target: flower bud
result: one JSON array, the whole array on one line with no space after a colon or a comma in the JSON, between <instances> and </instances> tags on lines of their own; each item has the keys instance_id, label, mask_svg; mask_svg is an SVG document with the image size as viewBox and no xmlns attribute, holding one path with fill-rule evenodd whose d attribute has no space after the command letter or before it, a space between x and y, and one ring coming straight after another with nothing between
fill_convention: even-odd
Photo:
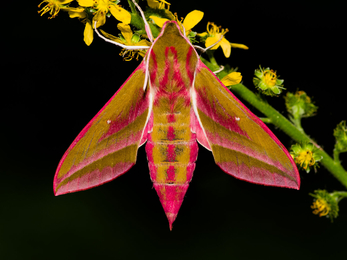
<instances>
[{"instance_id":1,"label":"flower bud","mask_svg":"<svg viewBox=\"0 0 347 260\"><path fill-rule=\"evenodd\" d=\"M331 219L331 221L338 216L339 209L338 205L339 197L333 193L329 193L325 190L316 190L315 189L314 194L310 194L311 196L315 198L313 203L311 207L313 210L313 214L319 215L320 217L325 216Z\"/></svg>"},{"instance_id":2,"label":"flower bud","mask_svg":"<svg viewBox=\"0 0 347 260\"><path fill-rule=\"evenodd\" d=\"M298 91L294 94L288 92L286 96L285 97L285 103L288 111L294 119L299 119L303 117L308 117L313 116L316 112L318 108L318 107L313 104L311 100L304 91Z\"/></svg>"},{"instance_id":3,"label":"flower bud","mask_svg":"<svg viewBox=\"0 0 347 260\"><path fill-rule=\"evenodd\" d=\"M339 152L347 152L347 132L346 121L341 121L334 130L334 135L336 140L335 149Z\"/></svg>"}]
</instances>

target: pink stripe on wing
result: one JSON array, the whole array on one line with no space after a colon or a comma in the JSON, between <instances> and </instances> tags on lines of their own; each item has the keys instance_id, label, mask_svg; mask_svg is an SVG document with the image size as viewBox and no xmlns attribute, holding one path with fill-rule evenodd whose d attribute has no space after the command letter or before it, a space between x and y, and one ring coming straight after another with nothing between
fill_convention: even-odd
<instances>
[{"instance_id":1,"label":"pink stripe on wing","mask_svg":"<svg viewBox=\"0 0 347 260\"><path fill-rule=\"evenodd\" d=\"M111 167L106 167L101 170L97 169L89 173L77 178L72 180L61 186L55 194L56 196L67 193L85 190L111 181L127 171L135 164L130 162L129 163L123 162L125 163L120 163Z\"/></svg>"}]
</instances>

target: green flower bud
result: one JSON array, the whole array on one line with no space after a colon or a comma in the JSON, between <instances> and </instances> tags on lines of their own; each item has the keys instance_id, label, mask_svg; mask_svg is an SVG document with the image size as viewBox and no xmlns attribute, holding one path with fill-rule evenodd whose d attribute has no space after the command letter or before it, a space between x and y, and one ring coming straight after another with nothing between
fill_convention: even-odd
<instances>
[{"instance_id":1,"label":"green flower bud","mask_svg":"<svg viewBox=\"0 0 347 260\"><path fill-rule=\"evenodd\" d=\"M320 217L325 216L333 221L334 218L337 218L339 210L338 202L340 200L338 195L333 193L329 193L325 190L316 190L315 189L314 194L310 194L311 196L315 198L313 203L311 207L313 210L313 214L319 215Z\"/></svg>"},{"instance_id":2,"label":"green flower bud","mask_svg":"<svg viewBox=\"0 0 347 260\"><path fill-rule=\"evenodd\" d=\"M336 141L335 148L339 153L343 152L347 152L347 132L346 121L341 121L334 130L334 134Z\"/></svg>"},{"instance_id":3,"label":"green flower bud","mask_svg":"<svg viewBox=\"0 0 347 260\"><path fill-rule=\"evenodd\" d=\"M132 43L138 43L141 39L141 37L137 34L133 34L132 38L131 39Z\"/></svg>"},{"instance_id":4,"label":"green flower bud","mask_svg":"<svg viewBox=\"0 0 347 260\"><path fill-rule=\"evenodd\" d=\"M288 111L294 119L299 119L303 117L308 117L313 116L316 112L318 108L318 107L313 104L311 100L304 91L298 91L294 94L288 92L286 96L285 97L285 103Z\"/></svg>"}]
</instances>

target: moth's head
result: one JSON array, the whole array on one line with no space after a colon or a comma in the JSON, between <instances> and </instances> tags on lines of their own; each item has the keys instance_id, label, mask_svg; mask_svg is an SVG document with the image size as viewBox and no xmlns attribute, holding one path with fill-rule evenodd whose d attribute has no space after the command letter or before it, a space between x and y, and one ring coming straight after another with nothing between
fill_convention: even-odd
<instances>
[{"instance_id":1,"label":"moth's head","mask_svg":"<svg viewBox=\"0 0 347 260\"><path fill-rule=\"evenodd\" d=\"M183 38L185 34L185 30L183 26L183 25L178 24L176 21L166 21L163 26L162 28L162 32L161 34L165 33L166 34L180 34Z\"/></svg>"}]
</instances>

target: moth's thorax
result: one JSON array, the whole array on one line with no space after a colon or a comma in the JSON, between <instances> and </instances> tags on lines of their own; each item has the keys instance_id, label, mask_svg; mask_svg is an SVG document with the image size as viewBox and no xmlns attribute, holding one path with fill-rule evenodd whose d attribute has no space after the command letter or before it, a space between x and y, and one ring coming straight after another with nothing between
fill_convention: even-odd
<instances>
[{"instance_id":1,"label":"moth's thorax","mask_svg":"<svg viewBox=\"0 0 347 260\"><path fill-rule=\"evenodd\" d=\"M175 23L168 23L163 32L154 43L150 51L148 59L148 69L150 73L149 78L151 87L155 89L163 89L174 85L179 88L183 88L190 89L194 80L194 75L198 60L198 57L194 49L185 37L181 35L180 31Z\"/></svg>"}]
</instances>

